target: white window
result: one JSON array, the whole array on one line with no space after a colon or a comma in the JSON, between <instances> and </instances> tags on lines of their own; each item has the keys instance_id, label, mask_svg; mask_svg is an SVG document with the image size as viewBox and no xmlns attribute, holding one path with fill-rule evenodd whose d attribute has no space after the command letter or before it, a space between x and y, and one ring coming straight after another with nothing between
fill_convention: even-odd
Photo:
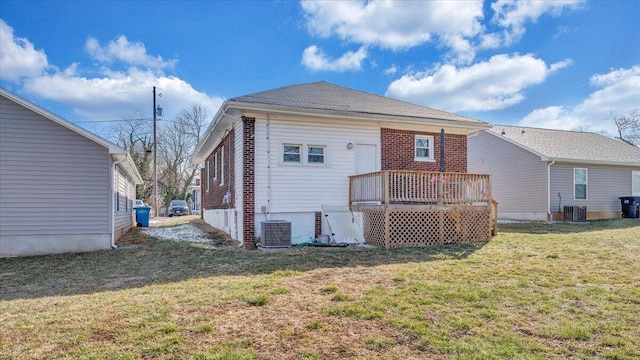
<instances>
[{"instance_id":1,"label":"white window","mask_svg":"<svg viewBox=\"0 0 640 360\"><path fill-rule=\"evenodd\" d=\"M218 152L214 153L214 173L213 178L214 180L217 179L218 160L218 155L217 153Z\"/></svg>"},{"instance_id":2,"label":"white window","mask_svg":"<svg viewBox=\"0 0 640 360\"><path fill-rule=\"evenodd\" d=\"M209 191L210 177L210 160L206 160L206 189L207 193Z\"/></svg>"},{"instance_id":3,"label":"white window","mask_svg":"<svg viewBox=\"0 0 640 360\"><path fill-rule=\"evenodd\" d=\"M588 192L587 191L587 168L574 168L574 199L577 200L581 199L586 200Z\"/></svg>"},{"instance_id":4,"label":"white window","mask_svg":"<svg viewBox=\"0 0 640 360\"><path fill-rule=\"evenodd\" d=\"M325 147L323 146L313 145L309 145L307 148L307 162L310 164L325 164Z\"/></svg>"},{"instance_id":5,"label":"white window","mask_svg":"<svg viewBox=\"0 0 640 360\"><path fill-rule=\"evenodd\" d=\"M220 160L221 164L220 177L220 186L224 185L224 162L225 164L224 157L224 145L221 149L221 153Z\"/></svg>"},{"instance_id":6,"label":"white window","mask_svg":"<svg viewBox=\"0 0 640 360\"><path fill-rule=\"evenodd\" d=\"M632 171L632 196L640 196L640 171Z\"/></svg>"},{"instance_id":7,"label":"white window","mask_svg":"<svg viewBox=\"0 0 640 360\"><path fill-rule=\"evenodd\" d=\"M297 163L297 164L301 163L301 152L302 146L297 144L283 144L283 162L286 163Z\"/></svg>"},{"instance_id":8,"label":"white window","mask_svg":"<svg viewBox=\"0 0 640 360\"><path fill-rule=\"evenodd\" d=\"M434 140L433 136L416 135L415 140L415 161L434 161L434 146L433 144Z\"/></svg>"}]
</instances>

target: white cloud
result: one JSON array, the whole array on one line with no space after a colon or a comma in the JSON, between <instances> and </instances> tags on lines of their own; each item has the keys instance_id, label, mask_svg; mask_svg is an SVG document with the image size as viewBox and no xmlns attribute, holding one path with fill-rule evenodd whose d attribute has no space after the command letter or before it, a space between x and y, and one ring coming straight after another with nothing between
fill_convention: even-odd
<instances>
[{"instance_id":1,"label":"white cloud","mask_svg":"<svg viewBox=\"0 0 640 360\"><path fill-rule=\"evenodd\" d=\"M584 0L557 0L551 1L529 0L499 0L494 3L491 6L495 13L492 20L499 25L504 28L503 40L504 44L509 45L519 41L522 36L526 31L525 24L529 22L535 23L541 15L549 13L553 16L559 16L564 9L575 9L580 7Z\"/></svg>"},{"instance_id":2,"label":"white cloud","mask_svg":"<svg viewBox=\"0 0 640 360\"><path fill-rule=\"evenodd\" d=\"M482 0L458 2L454 1L437 2L433 1L394 1L314 1L302 1L302 8L306 18L309 32L323 38L336 36L343 40L367 46L375 46L396 51L408 49L434 40L440 42L439 37L450 39L441 43L452 46L454 52L458 50L460 40L476 36L484 29L479 21L483 18ZM469 55L468 48L463 46L464 54Z\"/></svg>"},{"instance_id":3,"label":"white cloud","mask_svg":"<svg viewBox=\"0 0 640 360\"><path fill-rule=\"evenodd\" d=\"M491 22L499 28L498 32L492 33L487 31L484 21L483 0L459 1L335 1L305 0L301 3L308 31L313 35L323 38L336 37L346 42L396 51L402 51L429 43L445 49L444 60L454 64L464 65L473 63L478 49L494 49L518 42L526 30L526 25L534 23L543 15L559 16L564 10L579 8L584 0L560 0L550 1L528 0L499 0L491 5L494 15Z\"/></svg>"},{"instance_id":4,"label":"white cloud","mask_svg":"<svg viewBox=\"0 0 640 360\"><path fill-rule=\"evenodd\" d=\"M367 52L363 46L355 52L351 51L347 52L337 59L331 59L320 49L315 45L311 45L304 50L301 63L310 70L315 71L335 71L340 72L361 70L363 61L367 56Z\"/></svg>"},{"instance_id":5,"label":"white cloud","mask_svg":"<svg viewBox=\"0 0 640 360\"><path fill-rule=\"evenodd\" d=\"M153 113L152 87L156 86L163 96L157 98L158 104L165 109L164 119L172 119L184 108L192 104L200 104L215 112L223 102L222 98L209 96L194 89L190 84L179 78L163 74L162 69L171 69L178 60L163 60L162 57L148 54L143 43L130 43L125 36L121 36L102 47L96 39L90 38L85 42L85 49L92 57L101 63L100 67L83 67L81 63L73 63L66 68L61 70L55 66L48 64L45 50L35 50L34 46L28 39L14 37L13 29L0 18L0 72L2 79L17 82L21 92L43 99L50 100L71 108L79 119L68 119L74 121L95 121L119 119L134 112L150 117ZM124 63L124 69L115 69L115 62ZM85 74L98 74L89 78Z\"/></svg>"},{"instance_id":6,"label":"white cloud","mask_svg":"<svg viewBox=\"0 0 640 360\"><path fill-rule=\"evenodd\" d=\"M391 97L448 111L485 111L502 109L521 102L525 97L522 91L530 86L542 83L551 73L571 64L571 60L566 60L547 66L543 60L536 58L532 54L522 55L507 55L503 54L493 56L487 61L475 64L468 67L457 67L449 64L440 66L424 72L406 75L390 84L386 94Z\"/></svg>"},{"instance_id":7,"label":"white cloud","mask_svg":"<svg viewBox=\"0 0 640 360\"><path fill-rule=\"evenodd\" d=\"M521 125L568 130L573 129L579 129L597 132L603 132L613 135L616 129L611 117L612 112L618 115L628 115L631 110L640 108L640 64L627 69L612 69L609 73L593 75L590 79L590 84L598 89L593 92L583 101L572 109L560 106L552 106L542 109L535 109L520 122Z\"/></svg>"},{"instance_id":8,"label":"white cloud","mask_svg":"<svg viewBox=\"0 0 640 360\"><path fill-rule=\"evenodd\" d=\"M112 40L104 47L100 45L98 40L91 37L86 40L85 45L85 50L95 59L101 62L110 64L116 61L120 61L128 65L143 66L149 68L156 69L173 68L178 61L175 59L164 61L161 56L150 56L147 52L144 44L137 42L129 42L125 35L120 35L116 40Z\"/></svg>"},{"instance_id":9,"label":"white cloud","mask_svg":"<svg viewBox=\"0 0 640 360\"><path fill-rule=\"evenodd\" d=\"M0 50L0 70L0 78L10 81L18 81L24 77L37 76L43 73L49 66L46 55L43 50L36 50L33 44L27 38L14 37L14 30L4 20L0 19Z\"/></svg>"},{"instance_id":10,"label":"white cloud","mask_svg":"<svg viewBox=\"0 0 640 360\"><path fill-rule=\"evenodd\" d=\"M384 70L384 74L387 75L394 75L396 74L398 70L396 66L397 65L392 65L392 66Z\"/></svg>"},{"instance_id":11,"label":"white cloud","mask_svg":"<svg viewBox=\"0 0 640 360\"><path fill-rule=\"evenodd\" d=\"M156 85L158 93L163 93L162 97L156 96L157 106L164 107L164 119L172 119L184 108L193 103L200 104L210 109L213 114L224 101L218 97L210 97L203 93L196 90L189 84L183 80L172 76L158 76L153 71L131 68L124 72L109 72L109 76L91 78L76 76L73 71L64 71L49 75L32 78L25 81L24 90L29 93L44 98L68 105L80 117L84 120L97 120L118 119L123 115L133 112L138 112L147 116L153 116L153 105L152 88Z\"/></svg>"}]
</instances>

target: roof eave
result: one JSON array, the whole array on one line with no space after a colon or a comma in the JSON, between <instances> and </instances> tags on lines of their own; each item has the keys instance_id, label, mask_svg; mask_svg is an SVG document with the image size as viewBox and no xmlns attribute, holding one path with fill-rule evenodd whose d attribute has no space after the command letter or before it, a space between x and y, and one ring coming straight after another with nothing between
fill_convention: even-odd
<instances>
[{"instance_id":1,"label":"roof eave","mask_svg":"<svg viewBox=\"0 0 640 360\"><path fill-rule=\"evenodd\" d=\"M253 103L234 101L230 107L244 110L252 112L264 112L272 114L304 116L322 118L334 118L339 117L343 119L364 121L387 122L397 122L420 125L424 125L426 120L435 125L474 129L482 130L491 128L490 124L480 121L471 121L439 118L417 117L369 113L365 113L349 111L341 111L325 109L317 109L302 107L292 107L276 105Z\"/></svg>"},{"instance_id":2,"label":"roof eave","mask_svg":"<svg viewBox=\"0 0 640 360\"><path fill-rule=\"evenodd\" d=\"M565 158L558 158L550 157L549 160L552 161L564 163L570 163L592 165L600 165L621 166L636 167L640 167L640 162L626 161L620 161L598 160L579 159Z\"/></svg>"}]
</instances>

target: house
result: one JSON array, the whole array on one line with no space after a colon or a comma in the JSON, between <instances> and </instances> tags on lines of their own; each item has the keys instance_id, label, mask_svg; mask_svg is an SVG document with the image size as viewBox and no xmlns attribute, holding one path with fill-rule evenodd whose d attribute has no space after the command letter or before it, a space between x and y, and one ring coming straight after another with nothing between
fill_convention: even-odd
<instances>
[{"instance_id":1,"label":"house","mask_svg":"<svg viewBox=\"0 0 640 360\"><path fill-rule=\"evenodd\" d=\"M251 247L263 235L263 223L280 220L290 222L291 238L314 238L321 234L333 234L342 239L352 237L362 241L362 219L357 221L350 208L350 176L392 170L415 172L448 172L467 173L467 136L490 127L485 122L320 81L283 87L229 99L225 101L213 119L192 157L192 163L202 165L202 217L209 224L229 232L232 237ZM441 139L446 142L443 163L440 156ZM332 222L327 219L329 215L336 219Z\"/></svg>"},{"instance_id":2,"label":"house","mask_svg":"<svg viewBox=\"0 0 640 360\"><path fill-rule=\"evenodd\" d=\"M190 213L194 215L200 214L200 203L202 198L201 193L201 180L199 172L193 179L187 188L187 196L190 208Z\"/></svg>"},{"instance_id":3,"label":"house","mask_svg":"<svg viewBox=\"0 0 640 360\"><path fill-rule=\"evenodd\" d=\"M127 151L4 89L0 89L0 257L37 255L70 252L80 252L111 248L119 237L133 226L133 203L135 199L135 185L143 182L136 167Z\"/></svg>"},{"instance_id":4,"label":"house","mask_svg":"<svg viewBox=\"0 0 640 360\"><path fill-rule=\"evenodd\" d=\"M544 221L554 219L563 219L565 206L585 208L587 219L599 219L620 217L621 205L619 198L623 196L640 195L640 148L622 142L596 133L554 130L515 126L494 125L491 129L482 131L469 139L468 163L470 171L486 173L492 176L492 195L499 204L498 217L507 219Z\"/></svg>"}]
</instances>

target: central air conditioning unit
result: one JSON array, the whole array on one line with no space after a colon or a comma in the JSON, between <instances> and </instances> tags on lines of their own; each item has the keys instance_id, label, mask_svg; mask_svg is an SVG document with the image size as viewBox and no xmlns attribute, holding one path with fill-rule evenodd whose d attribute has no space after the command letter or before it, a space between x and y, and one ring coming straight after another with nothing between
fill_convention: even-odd
<instances>
[{"instance_id":1,"label":"central air conditioning unit","mask_svg":"<svg viewBox=\"0 0 640 360\"><path fill-rule=\"evenodd\" d=\"M261 222L261 227L262 231L261 242L262 247L291 247L291 223L284 220L270 220Z\"/></svg>"},{"instance_id":2,"label":"central air conditioning unit","mask_svg":"<svg viewBox=\"0 0 640 360\"><path fill-rule=\"evenodd\" d=\"M586 221L587 213L587 206L580 207L582 206L564 206L564 221L575 221L582 222Z\"/></svg>"}]
</instances>

